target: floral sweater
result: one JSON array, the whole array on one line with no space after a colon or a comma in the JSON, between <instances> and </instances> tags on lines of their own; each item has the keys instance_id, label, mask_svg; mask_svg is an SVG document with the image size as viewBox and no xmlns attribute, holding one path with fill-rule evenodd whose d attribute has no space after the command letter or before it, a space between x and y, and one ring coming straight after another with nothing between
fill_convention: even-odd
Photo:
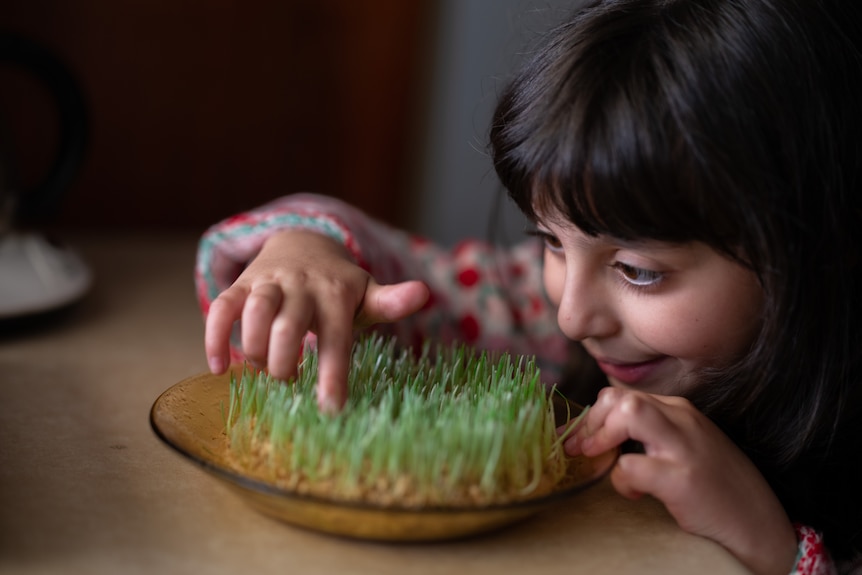
<instances>
[{"instance_id":1,"label":"floral sweater","mask_svg":"<svg viewBox=\"0 0 862 575\"><path fill-rule=\"evenodd\" d=\"M357 262L380 283L387 284L412 279L424 280L432 293L428 302L417 314L395 324L376 326L377 330L395 336L405 344L415 345L428 338L445 343L461 341L479 348L535 356L546 381L553 382L560 376L567 356L568 342L557 326L555 312L542 291L541 271L542 249L538 242L526 242L504 250L479 241L465 241L450 250L445 250L424 239L390 227L331 197L309 194L298 194L284 197L216 224L206 231L200 241L195 273L197 293L204 315L215 297L232 284L273 233L287 228L312 230L331 237L345 245ZM838 573L817 531L798 525L799 551L792 575L820 575ZM237 333L231 340L232 361L241 361L243 357ZM859 565L846 571L862 572Z\"/></svg>"}]
</instances>

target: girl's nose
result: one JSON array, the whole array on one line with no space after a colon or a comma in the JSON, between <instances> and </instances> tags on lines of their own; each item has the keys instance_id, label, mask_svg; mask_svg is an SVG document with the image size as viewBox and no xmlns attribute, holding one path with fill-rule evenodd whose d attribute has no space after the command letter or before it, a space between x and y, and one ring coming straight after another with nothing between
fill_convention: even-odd
<instances>
[{"instance_id":1,"label":"girl's nose","mask_svg":"<svg viewBox=\"0 0 862 575\"><path fill-rule=\"evenodd\" d=\"M615 316L612 295L603 290L596 282L584 277L576 278L571 277L566 279L557 315L558 325L566 336L573 340L579 341L590 338L604 338L613 335L619 327L619 323Z\"/></svg>"}]
</instances>

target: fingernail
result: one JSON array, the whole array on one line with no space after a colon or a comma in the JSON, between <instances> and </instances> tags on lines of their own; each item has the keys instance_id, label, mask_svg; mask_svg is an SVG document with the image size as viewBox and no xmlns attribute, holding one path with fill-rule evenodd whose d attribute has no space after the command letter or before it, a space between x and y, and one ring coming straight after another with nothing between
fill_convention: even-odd
<instances>
[{"instance_id":1,"label":"fingernail","mask_svg":"<svg viewBox=\"0 0 862 575\"><path fill-rule=\"evenodd\" d=\"M570 456L576 456L581 454L580 439L576 436L572 436L564 442L564 451Z\"/></svg>"},{"instance_id":2,"label":"fingernail","mask_svg":"<svg viewBox=\"0 0 862 575\"><path fill-rule=\"evenodd\" d=\"M330 415L334 415L339 412L341 407L336 399L330 395L326 395L319 399L319 408L321 412Z\"/></svg>"},{"instance_id":3,"label":"fingernail","mask_svg":"<svg viewBox=\"0 0 862 575\"><path fill-rule=\"evenodd\" d=\"M208 358L208 365L211 372L215 374L219 374L223 372L225 368L223 360L219 357L212 357Z\"/></svg>"}]
</instances>

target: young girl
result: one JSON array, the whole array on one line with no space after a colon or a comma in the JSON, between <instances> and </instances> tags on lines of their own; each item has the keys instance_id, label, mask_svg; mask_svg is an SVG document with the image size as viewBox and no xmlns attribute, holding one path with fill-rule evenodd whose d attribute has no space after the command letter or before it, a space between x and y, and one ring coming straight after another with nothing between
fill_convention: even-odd
<instances>
[{"instance_id":1,"label":"young girl","mask_svg":"<svg viewBox=\"0 0 862 575\"><path fill-rule=\"evenodd\" d=\"M338 409L344 400L348 358L355 328L387 329L410 345L421 338L468 341L479 347L537 355L549 383L559 381L580 400L593 406L584 425L565 445L570 453L594 454L636 439L644 451L622 455L610 479L625 497L649 494L661 500L683 529L721 543L754 573L862 572L862 466L856 461L862 451L862 292L859 248L862 244L862 30L859 4L848 0L593 0L554 30L501 96L490 132L494 167L511 196L534 223L538 238L507 251L476 242L463 243L451 253L374 221L334 199L308 195L290 196L216 225L201 240L197 274L201 302L207 314L206 349L212 371L222 373L231 361L246 358L284 378L292 374L307 331L315 334L320 355L319 400L323 408Z\"/></svg>"}]
</instances>

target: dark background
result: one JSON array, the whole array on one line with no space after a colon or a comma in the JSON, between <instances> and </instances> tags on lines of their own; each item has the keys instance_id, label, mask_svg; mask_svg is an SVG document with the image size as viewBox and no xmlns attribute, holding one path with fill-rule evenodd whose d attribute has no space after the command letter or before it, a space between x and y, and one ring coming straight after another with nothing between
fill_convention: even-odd
<instances>
[{"instance_id":1,"label":"dark background","mask_svg":"<svg viewBox=\"0 0 862 575\"><path fill-rule=\"evenodd\" d=\"M412 143L421 140L417 115L424 92L423 80L434 19L432 0L275 0L247 2L236 0L1 0L0 34L14 34L41 44L64 62L80 83L89 111L89 142L81 169L62 197L60 209L35 224L80 229L202 229L220 219L287 193L307 190L338 196L389 222L399 222L412 200L404 191L417 155ZM57 112L45 87L17 67L0 61L0 129L7 144L6 159L18 173L18 187L27 190L38 186L56 154Z\"/></svg>"}]
</instances>

